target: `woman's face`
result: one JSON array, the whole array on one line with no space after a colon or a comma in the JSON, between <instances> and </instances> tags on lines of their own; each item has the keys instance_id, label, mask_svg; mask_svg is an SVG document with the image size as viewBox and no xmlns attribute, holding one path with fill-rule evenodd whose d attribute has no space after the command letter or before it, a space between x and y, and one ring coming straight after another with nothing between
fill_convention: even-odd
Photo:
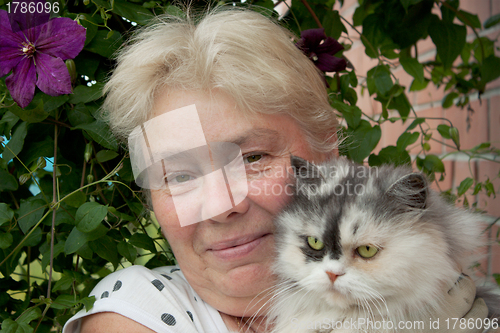
<instances>
[{"instance_id":1,"label":"woman's face","mask_svg":"<svg viewBox=\"0 0 500 333\"><path fill-rule=\"evenodd\" d=\"M226 212L197 223L181 227L172 198L166 190L152 190L151 194L154 212L166 238L171 246L181 269L191 285L202 298L221 312L236 316L250 316L269 298L269 288L273 286L274 279L271 270L274 255L273 218L288 201L292 192L291 187L285 187L290 182L286 172L291 154L313 161L319 162L328 158L324 154L314 153L307 142L302 131L292 118L282 115L261 115L253 117L245 117L232 100L222 93L214 92L210 95L199 91L171 91L159 95L155 101L153 117L194 103L198 112L205 137L207 142L236 142L240 147L248 176L248 194L244 200ZM257 172L266 169L265 173Z\"/></svg>"}]
</instances>

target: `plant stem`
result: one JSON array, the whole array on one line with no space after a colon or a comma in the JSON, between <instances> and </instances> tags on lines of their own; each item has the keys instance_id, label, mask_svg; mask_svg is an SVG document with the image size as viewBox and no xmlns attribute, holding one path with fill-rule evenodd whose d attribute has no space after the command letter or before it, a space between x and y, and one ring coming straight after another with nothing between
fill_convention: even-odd
<instances>
[{"instance_id":1,"label":"plant stem","mask_svg":"<svg viewBox=\"0 0 500 333\"><path fill-rule=\"evenodd\" d=\"M57 197L57 171L56 173L57 167L57 152L58 126L56 123L54 126L54 155L53 160L54 158L53 167L53 189L52 212L51 237L50 246L50 262L48 284L47 299L50 299L51 293L52 278L53 268L54 243L55 229L56 207ZM56 113L56 122L57 120L57 111Z\"/></svg>"},{"instance_id":2,"label":"plant stem","mask_svg":"<svg viewBox=\"0 0 500 333\"><path fill-rule=\"evenodd\" d=\"M309 12L315 21L319 28L323 28L323 27L317 16L308 3L307 0L301 0L301 1Z\"/></svg>"}]
</instances>

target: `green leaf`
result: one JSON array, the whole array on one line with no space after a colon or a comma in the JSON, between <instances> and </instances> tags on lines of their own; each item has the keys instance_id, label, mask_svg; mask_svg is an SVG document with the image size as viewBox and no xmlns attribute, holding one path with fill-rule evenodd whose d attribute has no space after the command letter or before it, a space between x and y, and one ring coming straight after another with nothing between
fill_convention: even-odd
<instances>
[{"instance_id":1,"label":"green leaf","mask_svg":"<svg viewBox=\"0 0 500 333\"><path fill-rule=\"evenodd\" d=\"M86 33L85 46L90 43L95 36L98 30L96 23L92 17L90 15L84 13L79 15L84 17L84 19L80 19L80 22L82 26L86 28Z\"/></svg>"},{"instance_id":2,"label":"green leaf","mask_svg":"<svg viewBox=\"0 0 500 333\"><path fill-rule=\"evenodd\" d=\"M407 131L413 130L414 129L420 124L424 123L427 120L424 118L416 118L408 127L406 130Z\"/></svg>"},{"instance_id":3,"label":"green leaf","mask_svg":"<svg viewBox=\"0 0 500 333\"><path fill-rule=\"evenodd\" d=\"M113 159L120 155L114 151L110 150L100 150L96 155L97 160L102 163Z\"/></svg>"},{"instance_id":4,"label":"green leaf","mask_svg":"<svg viewBox=\"0 0 500 333\"><path fill-rule=\"evenodd\" d=\"M411 84L409 90L410 91L419 91L425 89L430 81L431 80L426 79L425 78L423 83L422 83L415 79L414 79Z\"/></svg>"},{"instance_id":5,"label":"green leaf","mask_svg":"<svg viewBox=\"0 0 500 333\"><path fill-rule=\"evenodd\" d=\"M15 320L20 324L24 324L29 325L30 322L40 317L41 317L41 311L39 307L30 307L22 313L20 317Z\"/></svg>"},{"instance_id":6,"label":"green leaf","mask_svg":"<svg viewBox=\"0 0 500 333\"><path fill-rule=\"evenodd\" d=\"M467 178L463 180L460 184L457 189L457 192L458 196L461 196L474 184L474 180L472 178L468 177Z\"/></svg>"},{"instance_id":7,"label":"green leaf","mask_svg":"<svg viewBox=\"0 0 500 333\"><path fill-rule=\"evenodd\" d=\"M77 223L77 229L85 233L91 232L97 228L103 220L107 214L107 207L100 204L96 202L87 202L80 206L77 211L75 218Z\"/></svg>"},{"instance_id":8,"label":"green leaf","mask_svg":"<svg viewBox=\"0 0 500 333\"><path fill-rule=\"evenodd\" d=\"M495 15L494 15L488 18L484 23L484 28L487 29L496 25L500 23L500 13Z\"/></svg>"},{"instance_id":9,"label":"green leaf","mask_svg":"<svg viewBox=\"0 0 500 333\"><path fill-rule=\"evenodd\" d=\"M75 296L70 295L66 295L62 294L64 295L59 295L53 302L51 305L51 308L56 309L67 309L72 307L77 304L79 302L75 300Z\"/></svg>"},{"instance_id":10,"label":"green leaf","mask_svg":"<svg viewBox=\"0 0 500 333\"><path fill-rule=\"evenodd\" d=\"M404 151L400 151L397 147L393 146L389 146L382 149L381 150L378 155L371 154L368 160L370 166L379 166L385 164L390 164L395 166L406 165L411 165L411 158L408 153L409 152Z\"/></svg>"},{"instance_id":11,"label":"green leaf","mask_svg":"<svg viewBox=\"0 0 500 333\"><path fill-rule=\"evenodd\" d=\"M455 99L459 96L458 93L454 92L450 92L452 93L447 94L443 100L442 104L443 108L448 108L452 106Z\"/></svg>"},{"instance_id":12,"label":"green leaf","mask_svg":"<svg viewBox=\"0 0 500 333\"><path fill-rule=\"evenodd\" d=\"M0 249L6 249L11 246L11 245L13 241L13 237L11 233L9 232L3 233L5 232L0 231Z\"/></svg>"},{"instance_id":13,"label":"green leaf","mask_svg":"<svg viewBox=\"0 0 500 333\"><path fill-rule=\"evenodd\" d=\"M54 292L60 290L62 290L63 291L68 289L72 286L74 279L73 277L65 275L63 275L55 284L53 288L53 290Z\"/></svg>"},{"instance_id":14,"label":"green leaf","mask_svg":"<svg viewBox=\"0 0 500 333\"><path fill-rule=\"evenodd\" d=\"M437 126L437 129L441 136L446 139L451 139L450 132L450 126L442 124L441 124Z\"/></svg>"},{"instance_id":15,"label":"green leaf","mask_svg":"<svg viewBox=\"0 0 500 333\"><path fill-rule=\"evenodd\" d=\"M135 247L125 241L121 241L117 246L118 252L121 255L126 258L129 262L133 264L137 256L137 251Z\"/></svg>"},{"instance_id":16,"label":"green leaf","mask_svg":"<svg viewBox=\"0 0 500 333\"><path fill-rule=\"evenodd\" d=\"M5 203L0 203L0 226L7 222L11 221L14 216L14 211ZM3 170L0 170L0 178L1 176L1 171Z\"/></svg>"},{"instance_id":17,"label":"green leaf","mask_svg":"<svg viewBox=\"0 0 500 333\"><path fill-rule=\"evenodd\" d=\"M457 17L460 21L467 25L477 29L481 29L481 24L479 19L477 15L461 10L459 10Z\"/></svg>"},{"instance_id":18,"label":"green leaf","mask_svg":"<svg viewBox=\"0 0 500 333\"><path fill-rule=\"evenodd\" d=\"M106 234L108 229L102 225L99 225L93 232L89 233L84 233L79 231L75 226L69 235L65 243L64 250L66 255L71 254L77 251L84 245L88 242L96 239Z\"/></svg>"},{"instance_id":19,"label":"green leaf","mask_svg":"<svg viewBox=\"0 0 500 333\"><path fill-rule=\"evenodd\" d=\"M123 41L121 34L117 31L110 37L112 38L107 38L109 30L98 30L94 38L85 48L87 50L100 55L107 58L111 57L116 50L120 47Z\"/></svg>"},{"instance_id":20,"label":"green leaf","mask_svg":"<svg viewBox=\"0 0 500 333\"><path fill-rule=\"evenodd\" d=\"M333 101L332 102L332 106L337 110L342 113L342 115L346 121L349 127L353 128L351 129L356 129L361 121L361 117L362 113L360 109L358 107L345 104L345 103L335 100Z\"/></svg>"},{"instance_id":21,"label":"green leaf","mask_svg":"<svg viewBox=\"0 0 500 333\"><path fill-rule=\"evenodd\" d=\"M68 101L70 97L69 95L52 96L43 94L45 95L42 95L43 103L43 108L44 110L47 114L52 111L58 108Z\"/></svg>"},{"instance_id":22,"label":"green leaf","mask_svg":"<svg viewBox=\"0 0 500 333\"><path fill-rule=\"evenodd\" d=\"M118 144L115 137L111 133L107 125L103 122L99 120L94 121L94 122L86 124L81 124L73 128L82 129L86 131L94 140L102 146L109 149L114 151L118 150Z\"/></svg>"},{"instance_id":23,"label":"green leaf","mask_svg":"<svg viewBox=\"0 0 500 333\"><path fill-rule=\"evenodd\" d=\"M380 65L375 68L375 70L373 73L373 77L376 89L377 89L377 93L381 95L385 95L390 91L393 86L393 82L391 78L390 72L386 66Z\"/></svg>"},{"instance_id":24,"label":"green leaf","mask_svg":"<svg viewBox=\"0 0 500 333\"><path fill-rule=\"evenodd\" d=\"M133 22L143 25L147 24L153 18L153 14L148 10L141 6L124 1L120 0L114 0L113 12L117 14L122 17L126 18Z\"/></svg>"},{"instance_id":25,"label":"green leaf","mask_svg":"<svg viewBox=\"0 0 500 333\"><path fill-rule=\"evenodd\" d=\"M373 128L367 120L361 120L360 125L353 131L347 133L352 136L352 142L348 148L349 155L353 161L358 163L362 163L365 158L369 156L372 151L377 145L381 137L381 131L380 126L376 125Z\"/></svg>"},{"instance_id":26,"label":"green leaf","mask_svg":"<svg viewBox=\"0 0 500 333\"><path fill-rule=\"evenodd\" d=\"M33 232L31 232L30 236L27 237L23 244L23 246L35 246L39 244L42 238L42 232L41 227L37 227Z\"/></svg>"},{"instance_id":27,"label":"green leaf","mask_svg":"<svg viewBox=\"0 0 500 333\"><path fill-rule=\"evenodd\" d=\"M404 123L409 114L411 109L411 105L408 100L407 96L403 93L393 98L389 104L388 108L391 109L396 109L402 118L403 122Z\"/></svg>"},{"instance_id":28,"label":"green leaf","mask_svg":"<svg viewBox=\"0 0 500 333\"><path fill-rule=\"evenodd\" d=\"M482 81L485 83L490 82L494 80L500 76L500 58L493 55L490 55L485 59L481 66L481 71Z\"/></svg>"},{"instance_id":29,"label":"green leaf","mask_svg":"<svg viewBox=\"0 0 500 333\"><path fill-rule=\"evenodd\" d=\"M411 133L407 132L403 132L405 133L401 134L397 141L397 147L400 152L405 151L408 146L416 142L419 137L420 133L418 132Z\"/></svg>"},{"instance_id":30,"label":"green leaf","mask_svg":"<svg viewBox=\"0 0 500 333\"><path fill-rule=\"evenodd\" d=\"M409 6L413 5L422 1L423 0L400 0L401 3L405 9L406 10L407 10Z\"/></svg>"},{"instance_id":31,"label":"green leaf","mask_svg":"<svg viewBox=\"0 0 500 333\"><path fill-rule=\"evenodd\" d=\"M423 66L417 59L410 57L400 57L400 62L404 70L410 75L416 79L419 83L423 84L424 82L424 70Z\"/></svg>"},{"instance_id":32,"label":"green leaf","mask_svg":"<svg viewBox=\"0 0 500 333\"><path fill-rule=\"evenodd\" d=\"M11 136L10 132L20 119L18 116L13 113L9 111L7 111L3 116L1 120L0 121L0 131L3 127L3 132L6 137L10 140ZM0 133L1 135L1 130Z\"/></svg>"},{"instance_id":33,"label":"green leaf","mask_svg":"<svg viewBox=\"0 0 500 333\"><path fill-rule=\"evenodd\" d=\"M84 305L84 306L86 310L87 311L91 310L96 300L94 295L89 297L85 297L81 299L80 299L79 303Z\"/></svg>"},{"instance_id":34,"label":"green leaf","mask_svg":"<svg viewBox=\"0 0 500 333\"><path fill-rule=\"evenodd\" d=\"M23 323L19 323L8 318L3 321L2 322L0 333L30 333L34 332L32 327L28 325Z\"/></svg>"},{"instance_id":35,"label":"green leaf","mask_svg":"<svg viewBox=\"0 0 500 333\"><path fill-rule=\"evenodd\" d=\"M0 170L0 191L14 191L18 189L18 183L16 178L11 174L5 170L1 169Z\"/></svg>"},{"instance_id":36,"label":"green leaf","mask_svg":"<svg viewBox=\"0 0 500 333\"><path fill-rule=\"evenodd\" d=\"M23 122L17 126L10 140L5 147L2 157L4 160L9 161L15 156L20 153L24 145L24 141L27 134L27 128L28 122Z\"/></svg>"},{"instance_id":37,"label":"green leaf","mask_svg":"<svg viewBox=\"0 0 500 333\"><path fill-rule=\"evenodd\" d=\"M95 119L92 115L92 107L84 104L82 103L78 103L74 108L67 111L68 118L72 126L77 126L83 124L91 123L95 121Z\"/></svg>"},{"instance_id":38,"label":"green leaf","mask_svg":"<svg viewBox=\"0 0 500 333\"><path fill-rule=\"evenodd\" d=\"M336 10L326 12L323 18L322 25L325 30L326 35L335 39L338 40L342 32L347 33L347 30L340 18L339 12Z\"/></svg>"},{"instance_id":39,"label":"green leaf","mask_svg":"<svg viewBox=\"0 0 500 333\"><path fill-rule=\"evenodd\" d=\"M130 244L131 244L137 247L145 249L151 252L156 253L156 248L153 241L148 235L140 233L134 233L129 240Z\"/></svg>"},{"instance_id":40,"label":"green leaf","mask_svg":"<svg viewBox=\"0 0 500 333\"><path fill-rule=\"evenodd\" d=\"M30 197L28 200L21 199L20 207L17 213L19 217L18 222L20 228L25 235L34 225L38 223L41 218L43 217L46 206L45 202L35 197Z\"/></svg>"},{"instance_id":41,"label":"green leaf","mask_svg":"<svg viewBox=\"0 0 500 333\"><path fill-rule=\"evenodd\" d=\"M451 23L444 22L435 17L429 26L428 31L431 38L437 49L437 54L441 60L445 69L447 69L451 67L454 61L460 54L466 42L466 28L467 27Z\"/></svg>"},{"instance_id":42,"label":"green leaf","mask_svg":"<svg viewBox=\"0 0 500 333\"><path fill-rule=\"evenodd\" d=\"M74 92L69 99L69 102L73 104L86 103L99 99L102 95L103 84L97 83L90 87L82 85L77 86L74 90Z\"/></svg>"},{"instance_id":43,"label":"green leaf","mask_svg":"<svg viewBox=\"0 0 500 333\"><path fill-rule=\"evenodd\" d=\"M484 188L486 189L486 193L489 198L492 194L495 199L496 197L496 195L493 184L491 182L488 178L483 184Z\"/></svg>"},{"instance_id":44,"label":"green leaf","mask_svg":"<svg viewBox=\"0 0 500 333\"><path fill-rule=\"evenodd\" d=\"M37 123L42 121L48 117L49 113L44 110L44 105L42 97L42 94L38 93L33 99L27 107L22 108L15 104L9 108L10 111L18 116L22 120L29 123Z\"/></svg>"},{"instance_id":45,"label":"green leaf","mask_svg":"<svg viewBox=\"0 0 500 333\"><path fill-rule=\"evenodd\" d=\"M117 267L119 262L117 252L118 254L116 242L112 238L108 236L103 236L89 243L90 248L99 256L104 259L112 263L115 268Z\"/></svg>"},{"instance_id":46,"label":"green leaf","mask_svg":"<svg viewBox=\"0 0 500 333\"><path fill-rule=\"evenodd\" d=\"M439 157L435 155L429 154L423 159L422 164L424 170L428 173L432 173L436 172L443 173L445 172L445 168L443 163Z\"/></svg>"},{"instance_id":47,"label":"green leaf","mask_svg":"<svg viewBox=\"0 0 500 333\"><path fill-rule=\"evenodd\" d=\"M42 254L42 257L41 266L44 271L50 262L50 257L51 253L50 248ZM54 245L53 257L55 258L60 254L64 252L65 241L61 241ZM59 210L56 216L60 214Z\"/></svg>"},{"instance_id":48,"label":"green leaf","mask_svg":"<svg viewBox=\"0 0 500 333\"><path fill-rule=\"evenodd\" d=\"M77 191L63 201L70 206L75 208L79 208L81 206L86 202L86 195L81 191Z\"/></svg>"}]
</instances>

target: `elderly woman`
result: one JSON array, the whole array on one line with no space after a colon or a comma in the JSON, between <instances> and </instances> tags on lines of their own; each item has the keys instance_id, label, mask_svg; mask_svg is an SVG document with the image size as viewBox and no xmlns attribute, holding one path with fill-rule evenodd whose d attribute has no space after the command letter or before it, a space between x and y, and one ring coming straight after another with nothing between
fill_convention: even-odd
<instances>
[{"instance_id":1,"label":"elderly woman","mask_svg":"<svg viewBox=\"0 0 500 333\"><path fill-rule=\"evenodd\" d=\"M134 171L139 184L146 189L155 215L178 261L178 266L150 270L140 266L133 266L111 274L98 284L92 293L97 298L94 307L88 313L82 310L66 324L64 333L83 332L265 332L265 316L274 281L271 269L274 255L273 218L288 201L287 174L291 154L319 163L335 155L337 120L327 98L324 82L315 66L292 42L290 33L262 15L251 11L218 9L198 20L164 17L140 31L118 56L118 65L106 87L107 97L104 107L112 130L119 137L129 142ZM219 164L220 178L209 178L214 190L205 197L185 197L189 191L177 190L195 177L180 167L190 160L205 161L209 166ZM455 298L449 299L454 317L462 317L471 307L463 299L473 297L474 289L460 283ZM245 188L234 184L241 182L241 167L246 174ZM223 169L233 162L233 169ZM212 173L202 172L206 178Z\"/></svg>"}]
</instances>

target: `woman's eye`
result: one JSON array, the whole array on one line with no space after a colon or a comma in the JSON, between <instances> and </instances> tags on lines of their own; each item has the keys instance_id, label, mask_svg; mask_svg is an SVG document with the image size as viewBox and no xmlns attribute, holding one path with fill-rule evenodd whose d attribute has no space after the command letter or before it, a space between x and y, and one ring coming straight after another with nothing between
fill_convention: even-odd
<instances>
[{"instance_id":1,"label":"woman's eye","mask_svg":"<svg viewBox=\"0 0 500 333\"><path fill-rule=\"evenodd\" d=\"M318 239L314 237L310 236L307 238L308 244L312 249L313 249L318 251L323 249L325 244Z\"/></svg>"},{"instance_id":2,"label":"woman's eye","mask_svg":"<svg viewBox=\"0 0 500 333\"><path fill-rule=\"evenodd\" d=\"M166 180L167 184L174 185L178 185L184 183L186 183L195 179L196 178L187 174L179 174L175 176L174 175L165 177L165 182Z\"/></svg>"},{"instance_id":3,"label":"woman's eye","mask_svg":"<svg viewBox=\"0 0 500 333\"><path fill-rule=\"evenodd\" d=\"M261 154L253 154L255 155L250 155L245 157L246 161L246 162L250 163L253 163L259 161L261 158L262 160L263 155Z\"/></svg>"},{"instance_id":4,"label":"woman's eye","mask_svg":"<svg viewBox=\"0 0 500 333\"><path fill-rule=\"evenodd\" d=\"M188 175L179 175L174 178L176 182L180 183L188 181L192 179L194 177L192 177Z\"/></svg>"},{"instance_id":5,"label":"woman's eye","mask_svg":"<svg viewBox=\"0 0 500 333\"><path fill-rule=\"evenodd\" d=\"M377 254L379 250L377 247L369 245L365 245L358 247L356 250L359 255L363 258L368 259L373 257Z\"/></svg>"}]
</instances>

